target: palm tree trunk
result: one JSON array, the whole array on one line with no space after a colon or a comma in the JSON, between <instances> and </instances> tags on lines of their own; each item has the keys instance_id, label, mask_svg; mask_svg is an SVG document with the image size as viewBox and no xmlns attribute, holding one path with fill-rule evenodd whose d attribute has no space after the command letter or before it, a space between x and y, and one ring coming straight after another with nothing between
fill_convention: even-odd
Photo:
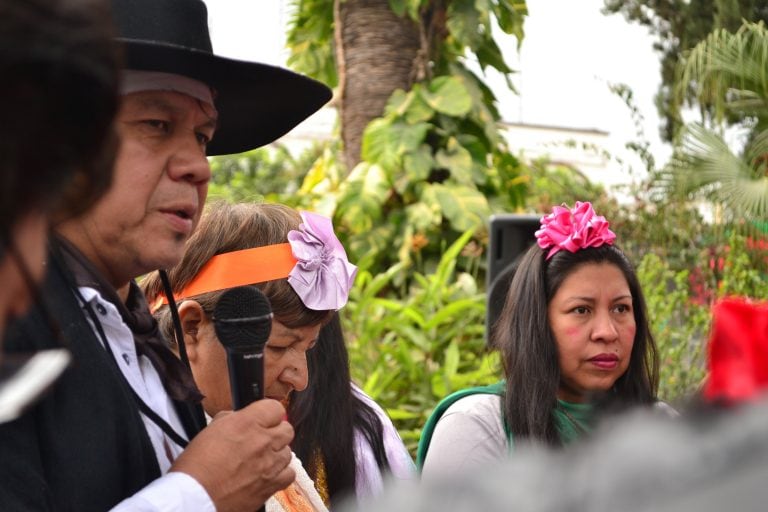
<instances>
[{"instance_id":1,"label":"palm tree trunk","mask_svg":"<svg viewBox=\"0 0 768 512\"><path fill-rule=\"evenodd\" d=\"M337 68L339 76L339 104L345 163L350 170L360 161L362 133L371 120L381 115L389 97L398 88L408 90L414 81L414 72L420 47L420 37L419 26L408 17L400 18L391 10L388 0L336 0L334 8Z\"/></svg>"}]
</instances>

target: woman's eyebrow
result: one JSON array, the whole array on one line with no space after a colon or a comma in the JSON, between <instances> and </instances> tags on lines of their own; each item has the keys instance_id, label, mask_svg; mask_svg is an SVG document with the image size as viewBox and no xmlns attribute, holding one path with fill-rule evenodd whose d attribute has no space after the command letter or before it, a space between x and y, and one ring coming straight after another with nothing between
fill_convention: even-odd
<instances>
[{"instance_id":1,"label":"woman's eyebrow","mask_svg":"<svg viewBox=\"0 0 768 512\"><path fill-rule=\"evenodd\" d=\"M591 304L595 302L595 299L591 297L583 296L570 296L572 297L567 297L564 301L566 304L572 302L586 302Z\"/></svg>"}]
</instances>

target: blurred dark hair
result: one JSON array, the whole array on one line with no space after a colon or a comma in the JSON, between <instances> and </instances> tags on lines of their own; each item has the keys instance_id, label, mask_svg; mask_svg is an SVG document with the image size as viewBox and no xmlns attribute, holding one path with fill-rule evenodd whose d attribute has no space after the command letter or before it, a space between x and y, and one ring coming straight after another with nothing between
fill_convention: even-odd
<instances>
[{"instance_id":1,"label":"blurred dark hair","mask_svg":"<svg viewBox=\"0 0 768 512\"><path fill-rule=\"evenodd\" d=\"M310 477L315 481L318 474L318 455L322 457L330 499L333 504L355 494L356 474L354 431L359 430L371 447L379 467L383 472L390 469L383 442L383 425L376 412L351 389L348 354L338 313L321 329L316 349L307 352L309 380L306 390L293 393L288 410L289 417L295 431L292 449L303 463Z\"/></svg>"},{"instance_id":2,"label":"blurred dark hair","mask_svg":"<svg viewBox=\"0 0 768 512\"><path fill-rule=\"evenodd\" d=\"M118 107L118 79L119 59L108 5L105 0L25 0L0 2L0 145L0 236L7 236L14 223L27 212L38 209L64 216L76 215L91 206L109 187L118 138L112 123Z\"/></svg>"},{"instance_id":3,"label":"blurred dark hair","mask_svg":"<svg viewBox=\"0 0 768 512\"><path fill-rule=\"evenodd\" d=\"M512 280L503 310L493 332L493 342L501 351L507 383L504 401L504 414L507 424L515 438L526 437L553 445L561 444L552 413L557 405L557 395L561 378L556 344L548 318L548 304L566 278L582 265L590 263L610 263L620 269L627 281L632 298L636 332L628 369L615 383L609 398L602 397L606 407L629 406L655 402L658 385L658 353L648 323L645 301L635 271L623 252L613 245L604 245L600 247L582 249L575 252L561 250L549 260L545 260L545 251L534 245L525 253Z\"/></svg>"},{"instance_id":4,"label":"blurred dark hair","mask_svg":"<svg viewBox=\"0 0 768 512\"><path fill-rule=\"evenodd\" d=\"M492 281L487 292L486 309L487 348L494 350L500 348L495 345L495 340L492 335L499 321L506 299L508 291L522 256L522 254L506 266Z\"/></svg>"}]
</instances>

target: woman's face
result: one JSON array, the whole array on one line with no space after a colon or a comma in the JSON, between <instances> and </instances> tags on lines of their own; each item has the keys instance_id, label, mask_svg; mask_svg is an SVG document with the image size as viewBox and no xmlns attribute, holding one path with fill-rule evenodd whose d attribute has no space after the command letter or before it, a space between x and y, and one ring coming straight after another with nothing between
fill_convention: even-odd
<instances>
[{"instance_id":1,"label":"woman's face","mask_svg":"<svg viewBox=\"0 0 768 512\"><path fill-rule=\"evenodd\" d=\"M636 331L632 298L628 283L622 272L616 265L609 263L588 263L578 267L566 277L548 305L548 318L557 346L561 380L558 397L568 402L580 402L585 400L590 392L609 390L617 380L628 368Z\"/></svg>"},{"instance_id":2,"label":"woman's face","mask_svg":"<svg viewBox=\"0 0 768 512\"><path fill-rule=\"evenodd\" d=\"M288 327L273 319L271 332L265 349L264 370L264 397L281 401L285 406L292 391L305 389L308 382L307 351L313 348L319 335L320 325L295 328ZM226 352L215 333L213 322L206 318L200 322L194 352L189 354L190 362L195 380L204 396L203 407L209 415L214 416L220 411L233 409L228 372Z\"/></svg>"}]
</instances>

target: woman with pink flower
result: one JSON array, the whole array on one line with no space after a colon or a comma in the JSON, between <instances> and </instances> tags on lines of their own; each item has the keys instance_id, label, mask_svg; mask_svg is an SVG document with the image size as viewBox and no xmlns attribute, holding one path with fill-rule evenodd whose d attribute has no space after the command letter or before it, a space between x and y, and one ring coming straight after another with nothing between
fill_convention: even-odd
<instances>
[{"instance_id":1,"label":"woman with pink flower","mask_svg":"<svg viewBox=\"0 0 768 512\"><path fill-rule=\"evenodd\" d=\"M537 242L522 257L510 285L502 312L493 329L492 340L502 353L505 380L494 385L457 392L442 401L428 421L421 438L418 457L423 479L480 468L508 455L516 442L526 440L553 446L565 445L589 433L603 410L655 403L658 383L658 358L655 343L649 329L644 298L633 267L622 251L613 244L615 237L604 217L596 215L590 202L577 202L574 208L558 206L541 220L541 227L536 233Z\"/></svg>"},{"instance_id":2,"label":"woman with pink flower","mask_svg":"<svg viewBox=\"0 0 768 512\"><path fill-rule=\"evenodd\" d=\"M269 299L273 315L272 328L264 350L264 396L283 402L289 412L292 395L305 389L309 382L308 354L322 349L321 329L338 315L336 311L345 306L357 269L348 260L343 247L335 235L330 219L310 212L300 212L280 204L219 204L212 205L201 219L199 227L187 243L183 260L168 272L170 285L173 289L188 359L197 385L203 395L202 406L210 417L232 409L226 353L215 332L213 314L219 299L227 289L242 286L255 286ZM292 510L325 510L329 503L326 475L313 482L296 456L290 466L298 473L295 483L269 500L266 506L267 511ZM148 301L155 304L155 316L166 339L174 340L173 324L160 276L152 274L141 283ZM366 416L373 430L396 439L412 467L412 462L390 421L378 405L362 402L372 412ZM368 451L379 454L384 444L384 439L368 439L373 445ZM317 400L352 400L339 393L318 396ZM349 395L363 392L348 383L345 392ZM357 439L338 439L351 450ZM313 467L325 468L323 460L311 460ZM337 368L322 368L322 372L335 372Z\"/></svg>"}]
</instances>

